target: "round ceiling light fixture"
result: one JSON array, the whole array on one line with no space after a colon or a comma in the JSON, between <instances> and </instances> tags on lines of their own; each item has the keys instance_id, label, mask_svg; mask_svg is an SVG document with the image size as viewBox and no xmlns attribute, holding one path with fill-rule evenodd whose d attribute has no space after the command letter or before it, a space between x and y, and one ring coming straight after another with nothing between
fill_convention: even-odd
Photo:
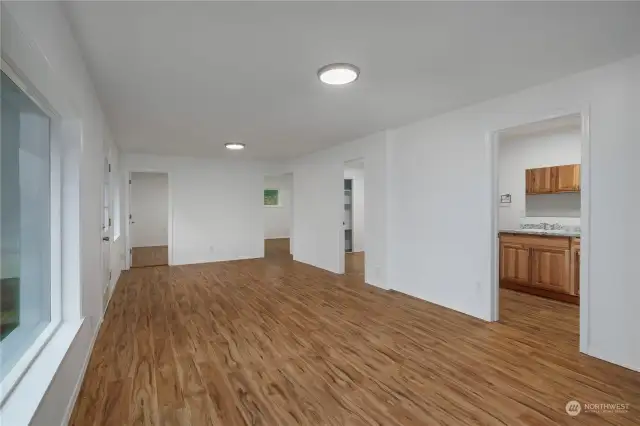
<instances>
[{"instance_id":1,"label":"round ceiling light fixture","mask_svg":"<svg viewBox=\"0 0 640 426\"><path fill-rule=\"evenodd\" d=\"M229 143L225 143L225 148L229 150L241 150L245 149L245 144L243 143L235 142L231 142Z\"/></svg>"},{"instance_id":2,"label":"round ceiling light fixture","mask_svg":"<svg viewBox=\"0 0 640 426\"><path fill-rule=\"evenodd\" d=\"M324 83L330 85L344 85L355 81L359 76L360 72L359 68L354 65L346 63L335 63L324 66L318 70L318 78Z\"/></svg>"}]
</instances>

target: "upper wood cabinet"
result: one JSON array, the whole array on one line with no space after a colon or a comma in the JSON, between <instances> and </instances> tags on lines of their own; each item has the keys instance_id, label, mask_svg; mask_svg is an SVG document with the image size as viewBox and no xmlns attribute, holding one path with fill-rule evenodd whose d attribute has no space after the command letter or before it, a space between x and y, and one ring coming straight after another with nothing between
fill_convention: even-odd
<instances>
[{"instance_id":1,"label":"upper wood cabinet","mask_svg":"<svg viewBox=\"0 0 640 426\"><path fill-rule=\"evenodd\" d=\"M556 186L556 192L571 192L580 191L580 164L575 164L573 165L565 165L556 167L557 171Z\"/></svg>"},{"instance_id":2,"label":"upper wood cabinet","mask_svg":"<svg viewBox=\"0 0 640 426\"><path fill-rule=\"evenodd\" d=\"M548 167L546 168L526 169L526 183L527 193L529 194L552 193L555 186L555 175L552 167Z\"/></svg>"},{"instance_id":3,"label":"upper wood cabinet","mask_svg":"<svg viewBox=\"0 0 640 426\"><path fill-rule=\"evenodd\" d=\"M580 164L568 165L530 169L525 170L526 190L526 194L545 194L563 192L575 192L580 191Z\"/></svg>"}]
</instances>

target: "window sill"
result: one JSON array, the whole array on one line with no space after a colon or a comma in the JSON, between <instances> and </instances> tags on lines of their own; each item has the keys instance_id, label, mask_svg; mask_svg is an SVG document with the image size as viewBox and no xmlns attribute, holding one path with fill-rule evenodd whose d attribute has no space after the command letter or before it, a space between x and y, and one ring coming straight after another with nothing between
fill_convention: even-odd
<instances>
[{"instance_id":1,"label":"window sill","mask_svg":"<svg viewBox=\"0 0 640 426\"><path fill-rule=\"evenodd\" d=\"M0 416L3 424L19 426L29 424L39 406L63 360L83 323L84 319L62 322L53 335L7 398L0 409Z\"/></svg>"}]
</instances>

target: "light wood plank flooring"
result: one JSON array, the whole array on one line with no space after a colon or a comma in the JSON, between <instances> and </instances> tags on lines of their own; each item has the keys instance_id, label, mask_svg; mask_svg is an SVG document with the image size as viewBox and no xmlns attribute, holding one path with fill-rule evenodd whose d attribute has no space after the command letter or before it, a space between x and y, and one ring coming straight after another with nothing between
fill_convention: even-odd
<instances>
[{"instance_id":1,"label":"light wood plank flooring","mask_svg":"<svg viewBox=\"0 0 640 426\"><path fill-rule=\"evenodd\" d=\"M168 265L168 246L149 246L147 247L136 247L132 248L132 267L136 268L138 267L161 266Z\"/></svg>"},{"instance_id":2,"label":"light wood plank flooring","mask_svg":"<svg viewBox=\"0 0 640 426\"><path fill-rule=\"evenodd\" d=\"M185 266L134 269L122 275L100 331L71 421L72 426L116 425L262 425L275 426L298 425L563 425L637 425L640 419L640 374L578 353L578 331L575 308L552 301L506 290L501 292L502 322L490 324L396 292L387 292L364 284L359 275L338 276L291 260L287 249L282 257L268 251L265 259ZM566 414L564 405L570 400L597 403L630 403L629 413L580 414L576 419Z\"/></svg>"}]
</instances>

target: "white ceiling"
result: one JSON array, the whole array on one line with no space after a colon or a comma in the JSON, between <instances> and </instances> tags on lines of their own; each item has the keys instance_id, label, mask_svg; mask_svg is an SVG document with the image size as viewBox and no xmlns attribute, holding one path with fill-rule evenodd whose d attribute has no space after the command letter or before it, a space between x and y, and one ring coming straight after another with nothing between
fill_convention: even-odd
<instances>
[{"instance_id":1,"label":"white ceiling","mask_svg":"<svg viewBox=\"0 0 640 426\"><path fill-rule=\"evenodd\" d=\"M289 158L453 109L611 62L640 52L640 2L632 2L300 2L252 2L79 1L66 3L65 7L117 143L124 151L176 155L207 156L230 155L264 159ZM331 62L351 62L361 68L361 78L350 86L332 87L321 85L316 76L317 69ZM225 153L223 142L244 141L248 148L242 153Z\"/></svg>"}]
</instances>

